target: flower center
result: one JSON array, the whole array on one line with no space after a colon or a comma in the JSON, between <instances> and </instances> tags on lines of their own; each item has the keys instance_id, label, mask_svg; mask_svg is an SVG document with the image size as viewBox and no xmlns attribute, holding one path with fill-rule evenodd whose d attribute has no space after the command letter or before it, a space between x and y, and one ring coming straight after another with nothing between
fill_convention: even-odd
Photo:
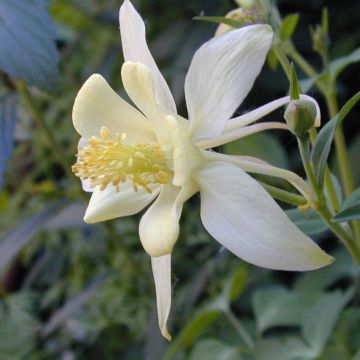
<instances>
[{"instance_id":1,"label":"flower center","mask_svg":"<svg viewBox=\"0 0 360 360\"><path fill-rule=\"evenodd\" d=\"M106 127L102 127L100 131L100 137L91 137L88 141L88 146L78 148L77 163L72 166L72 170L77 176L83 180L90 180L90 187L100 186L100 190L104 190L111 183L118 193L121 184L127 180L131 180L134 191L138 191L138 187L141 186L151 194L152 191L149 185L154 184L166 184L173 178L173 171L169 169L166 151L158 144L153 143L147 144L138 144L131 146L126 145L123 143L126 137L126 133L115 133L115 140L110 140L110 130Z\"/></svg>"}]
</instances>

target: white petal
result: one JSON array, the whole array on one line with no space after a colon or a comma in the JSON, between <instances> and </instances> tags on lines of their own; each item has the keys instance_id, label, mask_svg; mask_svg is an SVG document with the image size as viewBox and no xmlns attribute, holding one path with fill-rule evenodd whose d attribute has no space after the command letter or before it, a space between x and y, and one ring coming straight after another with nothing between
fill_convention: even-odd
<instances>
[{"instance_id":1,"label":"white petal","mask_svg":"<svg viewBox=\"0 0 360 360\"><path fill-rule=\"evenodd\" d=\"M230 118L247 95L262 67L272 41L273 33L271 27L267 25L252 25L225 33L212 39L206 43L195 53L185 81L185 94L192 131L194 131L194 140L213 138L220 134L229 118Z\"/></svg>"},{"instance_id":2,"label":"white petal","mask_svg":"<svg viewBox=\"0 0 360 360\"><path fill-rule=\"evenodd\" d=\"M250 124L262 118L273 111L282 106L290 102L290 96L286 96L279 99L275 100L260 107L254 110L237 117L229 120L224 129L224 131L230 131L238 129ZM315 105L316 109L316 117L314 126L319 128L321 121L321 115L319 106L315 99L308 95L300 94L300 99L305 100L311 101Z\"/></svg>"},{"instance_id":3,"label":"white petal","mask_svg":"<svg viewBox=\"0 0 360 360\"><path fill-rule=\"evenodd\" d=\"M303 271L315 269L332 263L332 258L325 253L309 238L304 234L290 221L282 210L264 189L257 182L235 165L226 162L214 161L198 172L197 179L200 185L201 201L201 216L203 224L209 233L224 246L241 258L253 264L271 269Z\"/></svg>"},{"instance_id":4,"label":"white petal","mask_svg":"<svg viewBox=\"0 0 360 360\"><path fill-rule=\"evenodd\" d=\"M85 214L84 221L87 223L94 223L120 217L136 214L149 204L158 194L161 186L150 186L152 190L152 193L148 193L145 189L139 187L138 191L136 193L133 189L130 181L120 184L120 191L116 193L115 186L109 185L103 190L96 188L92 195L87 209Z\"/></svg>"},{"instance_id":5,"label":"white petal","mask_svg":"<svg viewBox=\"0 0 360 360\"><path fill-rule=\"evenodd\" d=\"M167 340L171 341L171 336L168 331L166 323L168 318L171 306L171 254L170 254L159 257L152 257L151 260L153 275L155 284L156 294L157 307L159 326L162 334Z\"/></svg>"},{"instance_id":6,"label":"white petal","mask_svg":"<svg viewBox=\"0 0 360 360\"><path fill-rule=\"evenodd\" d=\"M176 187L171 184L167 184L162 187L159 196L146 212L143 216L140 222L139 229L140 239L144 248L149 255L153 257L157 257L171 253L174 245L178 238L180 229L179 228L179 221L181 214L184 201L185 201L194 194L197 190L193 183L189 182L182 187Z\"/></svg>"},{"instance_id":7,"label":"white petal","mask_svg":"<svg viewBox=\"0 0 360 360\"><path fill-rule=\"evenodd\" d=\"M156 103L153 77L148 67L138 62L125 62L122 67L121 72L123 84L126 91L133 103L140 109L150 122L160 142L166 142L169 136L166 123L164 119L166 115L166 110Z\"/></svg>"},{"instance_id":8,"label":"white petal","mask_svg":"<svg viewBox=\"0 0 360 360\"><path fill-rule=\"evenodd\" d=\"M214 139L200 141L195 143L196 146L203 149L207 149L217 147L235 140L260 132L267 130L276 129L289 130L287 125L285 123L277 122L263 122L257 124L241 127L237 129L229 131L225 131L218 137Z\"/></svg>"},{"instance_id":9,"label":"white petal","mask_svg":"<svg viewBox=\"0 0 360 360\"><path fill-rule=\"evenodd\" d=\"M80 90L75 100L73 111L73 123L75 128L80 135L86 138L93 136L99 136L100 130L102 126L108 127L111 133L115 135L116 132L127 133L126 143L148 143L157 140L151 129L151 123L138 111L132 106L126 102L112 89L104 78L100 75L94 73L85 83Z\"/></svg>"},{"instance_id":10,"label":"white petal","mask_svg":"<svg viewBox=\"0 0 360 360\"><path fill-rule=\"evenodd\" d=\"M307 200L309 204L315 201L313 192L311 188L300 176L293 172L288 170L276 167L260 159L254 157L244 156L226 155L210 151L202 152L204 157L208 159L225 161L234 164L239 167L246 172L271 176L283 179L293 185Z\"/></svg>"},{"instance_id":11,"label":"white petal","mask_svg":"<svg viewBox=\"0 0 360 360\"><path fill-rule=\"evenodd\" d=\"M155 89L155 94L157 102L172 113L176 113L176 106L169 88L165 80L161 74L150 52L146 42L145 33L145 26L141 17L137 12L129 0L125 0L120 9L119 19L123 51L125 61L139 62L144 64L149 68L154 79Z\"/></svg>"},{"instance_id":12,"label":"white petal","mask_svg":"<svg viewBox=\"0 0 360 360\"><path fill-rule=\"evenodd\" d=\"M94 188L90 187L90 183L91 183L90 179L84 179L86 180L81 179L82 189L86 192L93 192L94 190ZM86 138L82 137L79 140L78 144L78 148L82 147L80 148L86 147L88 146L88 142Z\"/></svg>"}]
</instances>

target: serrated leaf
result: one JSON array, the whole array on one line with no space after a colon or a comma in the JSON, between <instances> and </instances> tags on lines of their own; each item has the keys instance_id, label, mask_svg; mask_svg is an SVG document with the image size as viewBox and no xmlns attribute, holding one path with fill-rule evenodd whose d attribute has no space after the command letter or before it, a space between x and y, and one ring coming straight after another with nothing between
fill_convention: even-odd
<instances>
[{"instance_id":1,"label":"serrated leaf","mask_svg":"<svg viewBox=\"0 0 360 360\"><path fill-rule=\"evenodd\" d=\"M326 166L334 136L335 135L336 127L340 125L346 116L360 99L360 91L353 96L353 97L349 99L341 109L338 114L327 123L325 125L320 131L317 137L311 156L311 160L313 164L316 178L320 185L322 186L323 182L323 178L325 166Z\"/></svg>"},{"instance_id":2,"label":"serrated leaf","mask_svg":"<svg viewBox=\"0 0 360 360\"><path fill-rule=\"evenodd\" d=\"M0 100L0 192L3 185L3 180L4 172L6 168L8 160L12 154L13 148L13 139L16 121L17 115L17 97L14 95L10 95L5 98Z\"/></svg>"},{"instance_id":3,"label":"serrated leaf","mask_svg":"<svg viewBox=\"0 0 360 360\"><path fill-rule=\"evenodd\" d=\"M285 211L290 220L302 231L308 235L316 235L321 233L327 230L328 228L326 224L317 213L311 210L304 211L300 211L297 209L291 209Z\"/></svg>"},{"instance_id":4,"label":"serrated leaf","mask_svg":"<svg viewBox=\"0 0 360 360\"><path fill-rule=\"evenodd\" d=\"M43 228L48 220L64 205L64 201L59 201L46 208L42 211L28 218L13 229L4 234L0 239L0 270L4 268L22 248L24 246L32 239L35 234Z\"/></svg>"},{"instance_id":5,"label":"serrated leaf","mask_svg":"<svg viewBox=\"0 0 360 360\"><path fill-rule=\"evenodd\" d=\"M203 21L208 22L219 23L223 23L232 27L237 28L241 27L243 24L240 22L236 20L224 17L213 17L201 16L197 16L199 17L194 17L193 20Z\"/></svg>"},{"instance_id":6,"label":"serrated leaf","mask_svg":"<svg viewBox=\"0 0 360 360\"><path fill-rule=\"evenodd\" d=\"M28 84L49 91L53 90L57 83L59 73L58 68L59 58L55 43L55 30L50 16L46 8L47 3L39 0L0 0L0 70L15 78L24 80Z\"/></svg>"},{"instance_id":7,"label":"serrated leaf","mask_svg":"<svg viewBox=\"0 0 360 360\"><path fill-rule=\"evenodd\" d=\"M291 14L286 16L283 20L279 28L279 36L282 41L285 41L290 39L294 32L297 26L299 19L299 14L295 13L297 14Z\"/></svg>"},{"instance_id":8,"label":"serrated leaf","mask_svg":"<svg viewBox=\"0 0 360 360\"><path fill-rule=\"evenodd\" d=\"M360 61L360 48L358 48L354 50L354 51L347 55L331 61L329 66L330 68L330 74L334 80L335 79L336 79L339 74L349 65Z\"/></svg>"},{"instance_id":9,"label":"serrated leaf","mask_svg":"<svg viewBox=\"0 0 360 360\"><path fill-rule=\"evenodd\" d=\"M253 307L256 319L257 331L261 333L272 327L279 326L298 326L301 324L303 317L308 310L318 299L320 295L318 292L294 292L282 287L275 287L256 291L253 298Z\"/></svg>"},{"instance_id":10,"label":"serrated leaf","mask_svg":"<svg viewBox=\"0 0 360 360\"><path fill-rule=\"evenodd\" d=\"M333 222L340 222L360 219L360 188L356 190L351 194L349 196L344 202L341 209L338 214L334 217Z\"/></svg>"}]
</instances>

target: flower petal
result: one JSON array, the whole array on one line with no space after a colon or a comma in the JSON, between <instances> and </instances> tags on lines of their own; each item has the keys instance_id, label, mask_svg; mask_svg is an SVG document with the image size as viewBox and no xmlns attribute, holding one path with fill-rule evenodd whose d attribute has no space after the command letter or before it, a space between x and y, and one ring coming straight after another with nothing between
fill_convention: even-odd
<instances>
[{"instance_id":1,"label":"flower petal","mask_svg":"<svg viewBox=\"0 0 360 360\"><path fill-rule=\"evenodd\" d=\"M138 62L137 63L128 61L123 64L121 71L122 79L125 90L135 105L140 109L150 122L160 142L165 142L169 135L167 129L166 123L164 119L166 115L166 110L156 103L153 77L148 67Z\"/></svg>"},{"instance_id":2,"label":"flower petal","mask_svg":"<svg viewBox=\"0 0 360 360\"><path fill-rule=\"evenodd\" d=\"M180 188L171 184L167 184L162 187L159 196L142 217L139 227L139 231L140 239L144 248L149 255L153 257L163 256L172 252L173 247L177 240L179 235L179 221L182 211L183 203L197 191L197 188L194 183L190 181Z\"/></svg>"},{"instance_id":3,"label":"flower petal","mask_svg":"<svg viewBox=\"0 0 360 360\"><path fill-rule=\"evenodd\" d=\"M241 128L250 124L262 118L273 111L282 106L290 102L291 100L290 96L286 96L268 103L254 110L237 117L229 120L224 129L226 132L235 130ZM315 105L316 109L316 117L314 126L319 127L321 123L321 115L319 106L316 100L310 96L302 94L300 94L300 99L305 100L311 101Z\"/></svg>"},{"instance_id":4,"label":"flower petal","mask_svg":"<svg viewBox=\"0 0 360 360\"><path fill-rule=\"evenodd\" d=\"M152 257L151 260L153 275L155 284L158 318L160 330L162 334L167 340L171 341L171 336L168 331L166 323L170 312L171 304L171 254L170 254L159 257Z\"/></svg>"},{"instance_id":5,"label":"flower petal","mask_svg":"<svg viewBox=\"0 0 360 360\"><path fill-rule=\"evenodd\" d=\"M160 190L160 186L150 186L152 190L152 194L140 187L137 192L134 191L130 181L127 182L120 184L120 191L116 192L115 186L109 185L103 190L95 189L92 195L87 209L85 214L84 221L87 223L94 223L120 217L136 214L149 204L158 194Z\"/></svg>"},{"instance_id":6,"label":"flower petal","mask_svg":"<svg viewBox=\"0 0 360 360\"><path fill-rule=\"evenodd\" d=\"M250 263L270 269L303 271L315 269L330 264L333 259L325 253L309 238L304 234L290 221L282 210L264 189L257 182L235 165L222 161L214 161L199 171L196 178L200 185L201 201L201 216L203 224L210 234L224 246L236 255Z\"/></svg>"},{"instance_id":7,"label":"flower petal","mask_svg":"<svg viewBox=\"0 0 360 360\"><path fill-rule=\"evenodd\" d=\"M229 118L230 118L247 95L262 67L271 44L273 35L271 27L267 25L251 25L225 33L212 39L206 43L195 53L185 81L185 94L194 140L201 140L215 137L220 134Z\"/></svg>"},{"instance_id":8,"label":"flower petal","mask_svg":"<svg viewBox=\"0 0 360 360\"><path fill-rule=\"evenodd\" d=\"M93 136L98 136L102 126L107 126L112 134L118 132L127 134L126 143L147 143L155 141L156 138L151 129L151 124L142 114L116 94L101 75L93 74L85 83L80 90L75 100L73 111L73 123L75 128L80 135L86 138Z\"/></svg>"},{"instance_id":9,"label":"flower petal","mask_svg":"<svg viewBox=\"0 0 360 360\"><path fill-rule=\"evenodd\" d=\"M125 61L139 62L145 65L149 68L154 79L155 91L155 95L157 102L172 113L176 113L176 106L169 88L165 80L161 74L150 52L146 42L145 33L145 26L141 17L137 12L129 0L125 0L120 9L119 18L123 52Z\"/></svg>"}]
</instances>

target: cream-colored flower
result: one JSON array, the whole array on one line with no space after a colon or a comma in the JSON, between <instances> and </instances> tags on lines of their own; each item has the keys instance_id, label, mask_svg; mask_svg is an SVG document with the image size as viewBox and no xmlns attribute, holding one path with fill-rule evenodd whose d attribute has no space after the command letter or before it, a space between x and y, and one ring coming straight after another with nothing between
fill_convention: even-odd
<instances>
[{"instance_id":1,"label":"cream-colored flower","mask_svg":"<svg viewBox=\"0 0 360 360\"><path fill-rule=\"evenodd\" d=\"M166 325L171 303L171 253L179 234L179 222L184 202L199 191L201 196L201 219L208 232L225 247L236 255L253 264L272 269L295 270L312 270L328 264L333 260L294 225L271 197L247 172L261 173L280 177L290 181L310 202L312 195L305 182L296 174L272 166L254 158L224 155L210 151L210 148L256 132L271 128L287 128L284 123L252 123L290 100L287 96L239 117L230 119L251 88L262 67L274 35L269 25L254 25L231 31L210 40L195 53L185 81L185 92L189 121L178 115L174 101L167 84L158 69L146 44L144 23L130 2L125 0L120 10L120 27L125 61L121 73L125 90L138 110L118 96L100 75L91 76L78 93L73 110L74 127L82 137L79 144L78 160L73 169L82 180L84 190L93 192L85 216L85 222L92 223L134 214L152 203L141 219L139 229L140 239L144 248L151 257L156 293L160 328L163 335L170 340Z\"/></svg>"}]
</instances>

